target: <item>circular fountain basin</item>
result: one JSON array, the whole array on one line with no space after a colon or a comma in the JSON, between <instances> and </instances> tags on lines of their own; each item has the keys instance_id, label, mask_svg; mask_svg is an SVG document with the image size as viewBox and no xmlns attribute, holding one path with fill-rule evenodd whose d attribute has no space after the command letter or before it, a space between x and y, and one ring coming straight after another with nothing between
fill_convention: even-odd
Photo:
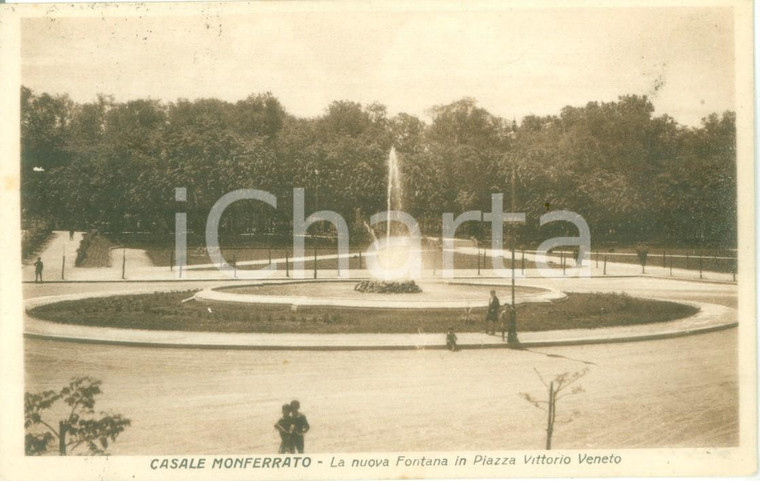
<instances>
[{"instance_id":1,"label":"circular fountain basin","mask_svg":"<svg viewBox=\"0 0 760 481\"><path fill-rule=\"evenodd\" d=\"M321 281L262 282L237 286L212 288L198 292L195 296L196 300L204 302L283 305L310 307L324 306L356 308L418 309L485 308L489 302L489 292L493 289L503 304L511 301L511 290L509 286L468 283L464 281L423 281L417 282L423 291L419 293L364 293L355 291L356 280L345 281L331 280ZM565 294L559 291L542 287L530 286L517 286L515 290L515 304L552 301L566 298Z\"/></svg>"}]
</instances>

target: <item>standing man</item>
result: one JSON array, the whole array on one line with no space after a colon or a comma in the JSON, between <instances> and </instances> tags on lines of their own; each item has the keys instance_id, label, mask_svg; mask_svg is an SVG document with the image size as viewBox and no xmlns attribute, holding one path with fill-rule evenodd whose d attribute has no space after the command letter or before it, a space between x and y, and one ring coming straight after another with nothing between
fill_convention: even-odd
<instances>
[{"instance_id":1,"label":"standing man","mask_svg":"<svg viewBox=\"0 0 760 481\"><path fill-rule=\"evenodd\" d=\"M293 447L292 436L293 424L291 416L291 408L289 404L284 404L282 407L282 416L274 426L275 429L279 432L281 439L281 443L278 452L280 454L293 453Z\"/></svg>"},{"instance_id":2,"label":"standing man","mask_svg":"<svg viewBox=\"0 0 760 481\"><path fill-rule=\"evenodd\" d=\"M38 283L43 283L42 277L43 269L44 265L39 256L34 264L35 268L35 283L40 282Z\"/></svg>"},{"instance_id":3,"label":"standing man","mask_svg":"<svg viewBox=\"0 0 760 481\"><path fill-rule=\"evenodd\" d=\"M291 413L291 421L293 426L292 433L292 440L294 449L298 453L304 453L304 434L309 431L310 427L305 415L299 412L300 404L298 400L294 400L290 403Z\"/></svg>"},{"instance_id":4,"label":"standing man","mask_svg":"<svg viewBox=\"0 0 760 481\"><path fill-rule=\"evenodd\" d=\"M495 325L498 319L500 306L499 299L497 298L495 290L490 290L490 299L486 316L486 334L495 334Z\"/></svg>"}]
</instances>

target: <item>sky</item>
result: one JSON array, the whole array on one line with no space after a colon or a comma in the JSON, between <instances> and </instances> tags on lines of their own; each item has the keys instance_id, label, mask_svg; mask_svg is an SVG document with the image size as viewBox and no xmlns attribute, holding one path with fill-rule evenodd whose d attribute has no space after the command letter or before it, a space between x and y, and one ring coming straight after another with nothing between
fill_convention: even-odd
<instances>
[{"instance_id":1,"label":"sky","mask_svg":"<svg viewBox=\"0 0 760 481\"><path fill-rule=\"evenodd\" d=\"M235 102L255 93L271 91L291 114L308 118L322 114L331 101L346 99L368 104L377 101L387 106L390 113L406 112L429 120L430 108L470 96L492 113L507 118L556 114L566 105L582 106L591 101L613 101L626 94L648 95L655 106L655 115L668 114L684 125L696 125L709 113L735 109L735 57L732 12L730 8L667 8L482 8L471 11L360 9L350 12L265 9L249 15L127 16L102 16L97 12L86 18L33 18L22 21L21 65L22 83L36 92L66 93L79 102L93 101L98 93L113 95L117 102L147 97L166 101L213 97Z\"/></svg>"}]
</instances>

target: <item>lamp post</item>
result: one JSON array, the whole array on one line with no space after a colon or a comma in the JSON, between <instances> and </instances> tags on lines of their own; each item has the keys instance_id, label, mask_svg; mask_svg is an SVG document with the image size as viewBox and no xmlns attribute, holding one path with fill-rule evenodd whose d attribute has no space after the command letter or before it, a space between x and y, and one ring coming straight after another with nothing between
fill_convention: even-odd
<instances>
[{"instance_id":1,"label":"lamp post","mask_svg":"<svg viewBox=\"0 0 760 481\"><path fill-rule=\"evenodd\" d=\"M315 180L316 178L315 185L316 196L315 203L315 212L319 210L319 169L315 167Z\"/></svg>"},{"instance_id":2,"label":"lamp post","mask_svg":"<svg viewBox=\"0 0 760 481\"><path fill-rule=\"evenodd\" d=\"M318 260L317 253L317 238L313 232L312 236L314 264L313 269L313 275L314 279L317 279L317 264ZM315 207L314 212L317 212L319 209L319 169L315 168ZM319 227L318 223L315 227L315 231Z\"/></svg>"},{"instance_id":3,"label":"lamp post","mask_svg":"<svg viewBox=\"0 0 760 481\"><path fill-rule=\"evenodd\" d=\"M511 266L511 285L512 307L515 303L515 228L513 225L510 230ZM512 156L511 175L511 213L515 213L516 205L515 187L516 183L515 180L516 176L515 161L515 155Z\"/></svg>"},{"instance_id":4,"label":"lamp post","mask_svg":"<svg viewBox=\"0 0 760 481\"><path fill-rule=\"evenodd\" d=\"M515 237L516 231L513 225L510 230L511 270L511 300L507 332L507 342L511 345L519 344L516 328L516 306L515 283ZM515 179L516 175L515 162L516 156L512 154L511 193L511 212L515 213L515 206L516 202L515 197Z\"/></svg>"},{"instance_id":5,"label":"lamp post","mask_svg":"<svg viewBox=\"0 0 760 481\"><path fill-rule=\"evenodd\" d=\"M517 318L515 288L515 240L516 230L515 226L511 226L510 231L511 267L511 300L508 324L507 329L507 343L511 345L519 344L516 327ZM511 160L511 212L516 213L516 163L517 157L516 152L512 152L510 156ZM516 121L513 120L512 129L510 136L514 141L517 129Z\"/></svg>"}]
</instances>

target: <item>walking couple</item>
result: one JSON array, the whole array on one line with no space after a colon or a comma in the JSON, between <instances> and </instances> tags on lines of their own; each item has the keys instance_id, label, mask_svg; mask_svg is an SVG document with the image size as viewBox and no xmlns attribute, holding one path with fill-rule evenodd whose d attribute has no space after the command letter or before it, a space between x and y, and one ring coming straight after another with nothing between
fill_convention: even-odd
<instances>
[{"instance_id":1,"label":"walking couple","mask_svg":"<svg viewBox=\"0 0 760 481\"><path fill-rule=\"evenodd\" d=\"M486 315L486 334L494 335L497 323L500 323L502 334L502 340L506 340L510 344L519 344L516 328L516 310L514 305L508 304L501 308L499 300L496 294L495 290L490 290L490 298Z\"/></svg>"},{"instance_id":2,"label":"walking couple","mask_svg":"<svg viewBox=\"0 0 760 481\"><path fill-rule=\"evenodd\" d=\"M298 400L294 400L289 404L282 405L282 417L274 426L279 432L281 439L281 443L279 449L279 454L290 453L304 453L304 434L308 432L310 428L309 424L304 414L299 412L300 404Z\"/></svg>"}]
</instances>

